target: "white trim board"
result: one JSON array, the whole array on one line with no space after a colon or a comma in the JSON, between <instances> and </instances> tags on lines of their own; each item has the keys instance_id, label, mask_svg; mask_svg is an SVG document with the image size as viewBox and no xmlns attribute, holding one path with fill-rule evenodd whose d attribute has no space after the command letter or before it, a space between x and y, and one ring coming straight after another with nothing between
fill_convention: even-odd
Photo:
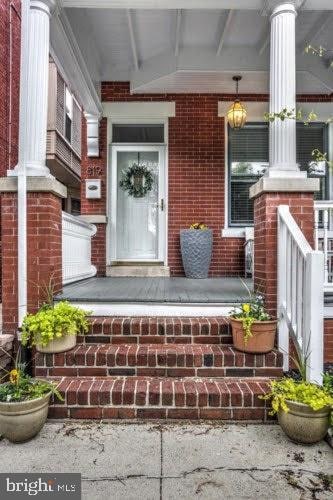
<instances>
[{"instance_id":1,"label":"white trim board","mask_svg":"<svg viewBox=\"0 0 333 500\"><path fill-rule=\"evenodd\" d=\"M227 305L223 304L178 304L137 303L122 303L78 302L68 300L74 305L83 309L90 311L92 316L109 316L164 317L214 317L229 316L235 305L231 304Z\"/></svg>"},{"instance_id":2,"label":"white trim board","mask_svg":"<svg viewBox=\"0 0 333 500\"><path fill-rule=\"evenodd\" d=\"M103 102L103 117L111 117L113 124L119 119L123 121L127 119L135 119L139 120L148 119L158 120L159 119L163 120L169 117L175 117L175 102L168 102L164 101L160 102L133 102Z\"/></svg>"}]
</instances>

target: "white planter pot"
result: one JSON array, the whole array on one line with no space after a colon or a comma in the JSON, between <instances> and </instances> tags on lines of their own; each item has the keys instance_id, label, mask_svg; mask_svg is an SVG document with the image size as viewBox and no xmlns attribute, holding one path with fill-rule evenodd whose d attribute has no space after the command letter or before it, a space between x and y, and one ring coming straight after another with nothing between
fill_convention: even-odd
<instances>
[{"instance_id":1,"label":"white planter pot","mask_svg":"<svg viewBox=\"0 0 333 500\"><path fill-rule=\"evenodd\" d=\"M36 345L36 351L43 353L58 353L68 351L76 346L76 335L67 335L50 341L47 346L43 346L39 344Z\"/></svg>"}]
</instances>

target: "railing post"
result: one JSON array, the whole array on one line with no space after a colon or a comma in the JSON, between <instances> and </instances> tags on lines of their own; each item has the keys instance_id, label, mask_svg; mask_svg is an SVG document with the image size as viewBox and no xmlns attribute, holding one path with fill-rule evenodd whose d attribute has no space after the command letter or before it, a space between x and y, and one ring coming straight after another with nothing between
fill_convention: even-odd
<instances>
[{"instance_id":1,"label":"railing post","mask_svg":"<svg viewBox=\"0 0 333 500\"><path fill-rule=\"evenodd\" d=\"M324 310L324 289L323 285L324 281L324 256L322 252L314 251L306 255L306 273L305 294L304 315L305 313L304 330L305 328L302 346L303 356L307 357L306 376L307 380L313 382L320 384L322 383L323 357L323 350Z\"/></svg>"},{"instance_id":2,"label":"railing post","mask_svg":"<svg viewBox=\"0 0 333 500\"><path fill-rule=\"evenodd\" d=\"M277 218L278 220L278 241L277 280L277 313L279 322L278 331L278 348L283 354L283 371L289 371L289 336L288 325L285 317L286 311L286 284L287 268L286 270L287 262L286 256L287 244L287 237L286 226L280 215L289 211L289 207L285 205L280 205L277 210L278 210Z\"/></svg>"}]
</instances>

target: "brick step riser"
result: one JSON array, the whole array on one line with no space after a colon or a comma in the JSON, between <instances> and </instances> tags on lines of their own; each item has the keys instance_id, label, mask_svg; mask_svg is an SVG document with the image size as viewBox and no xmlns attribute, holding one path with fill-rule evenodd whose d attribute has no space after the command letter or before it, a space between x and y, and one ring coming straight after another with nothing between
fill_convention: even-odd
<instances>
[{"instance_id":1,"label":"brick step riser","mask_svg":"<svg viewBox=\"0 0 333 500\"><path fill-rule=\"evenodd\" d=\"M229 321L225 318L184 318L180 317L176 318L161 318L157 317L147 318L139 318L135 317L123 318L110 318L96 317L90 319L90 334L96 335L101 334L105 335L142 336L172 336L176 337L181 336L189 337L194 336L231 336Z\"/></svg>"},{"instance_id":2,"label":"brick step riser","mask_svg":"<svg viewBox=\"0 0 333 500\"><path fill-rule=\"evenodd\" d=\"M38 354L35 359L36 376L66 376L70 377L91 376L141 376L164 377L253 377L271 376L282 376L282 355L274 351L264 355L245 354L226 346L222 347L201 345L195 346L180 345L176 347L168 347L151 345L145 346L122 345L118 346L102 345L94 345L88 346L80 345L67 353L51 354Z\"/></svg>"},{"instance_id":3,"label":"brick step riser","mask_svg":"<svg viewBox=\"0 0 333 500\"><path fill-rule=\"evenodd\" d=\"M159 368L133 367L129 368L125 367L108 368L100 367L63 367L45 368L37 367L35 370L35 376L40 377L55 377L66 376L70 377L99 376L103 377L110 376L138 376L161 377L173 377L177 378L190 377L218 377L216 378L225 377L280 377L284 374L281 368L189 368Z\"/></svg>"},{"instance_id":4,"label":"brick step riser","mask_svg":"<svg viewBox=\"0 0 333 500\"><path fill-rule=\"evenodd\" d=\"M110 419L143 419L152 420L156 419L175 420L179 419L194 420L221 420L229 422L258 422L263 423L274 420L269 414L269 410L264 408L190 408L186 407L182 408L149 408L109 407L97 407L93 406L85 407L70 407L50 406L48 416L49 418L58 419L65 419L69 418L86 420L89 419L105 420Z\"/></svg>"},{"instance_id":5,"label":"brick step riser","mask_svg":"<svg viewBox=\"0 0 333 500\"><path fill-rule=\"evenodd\" d=\"M229 335L208 335L204 336L200 335L195 336L183 335L176 336L172 335L124 335L116 334L118 335L100 334L88 334L84 336L78 336L77 339L78 343L87 344L131 344L174 344L178 343L185 344L217 344L230 345L232 342L232 337Z\"/></svg>"},{"instance_id":6,"label":"brick step riser","mask_svg":"<svg viewBox=\"0 0 333 500\"><path fill-rule=\"evenodd\" d=\"M60 385L60 391L64 398L64 402L52 404L48 416L55 418L83 418L102 419L123 418L127 419L136 418L159 419L217 419L237 421L251 420L262 421L269 419L268 413L269 407L259 396L267 392L268 386L267 381L261 380L238 380L212 381L203 379L194 381L179 380L175 381L153 379L148 381L136 379L80 379L63 379Z\"/></svg>"}]
</instances>

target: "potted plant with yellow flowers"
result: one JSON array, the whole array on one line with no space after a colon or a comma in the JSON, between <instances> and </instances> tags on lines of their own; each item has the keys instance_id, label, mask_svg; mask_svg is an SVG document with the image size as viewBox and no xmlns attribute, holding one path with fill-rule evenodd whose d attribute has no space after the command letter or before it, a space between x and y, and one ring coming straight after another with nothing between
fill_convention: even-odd
<instances>
[{"instance_id":1,"label":"potted plant with yellow flowers","mask_svg":"<svg viewBox=\"0 0 333 500\"><path fill-rule=\"evenodd\" d=\"M20 362L20 350L13 362L13 368L5 374L7 380L0 385L0 435L12 442L24 442L34 437L42 428L47 418L49 402L52 395L62 400L62 398L55 383L33 378L26 374L26 366Z\"/></svg>"},{"instance_id":2,"label":"potted plant with yellow flowers","mask_svg":"<svg viewBox=\"0 0 333 500\"><path fill-rule=\"evenodd\" d=\"M270 316L264 306L264 301L262 295L251 295L249 301L241 304L231 312L230 321L232 329L233 344L236 349L243 352L254 353L266 353L271 351L274 347L277 325L277 321Z\"/></svg>"},{"instance_id":3,"label":"potted plant with yellow flowers","mask_svg":"<svg viewBox=\"0 0 333 500\"><path fill-rule=\"evenodd\" d=\"M180 236L181 252L184 270L187 278L207 278L211 261L213 240L213 232L202 222L192 223L189 229L182 229L180 232Z\"/></svg>"}]
</instances>

